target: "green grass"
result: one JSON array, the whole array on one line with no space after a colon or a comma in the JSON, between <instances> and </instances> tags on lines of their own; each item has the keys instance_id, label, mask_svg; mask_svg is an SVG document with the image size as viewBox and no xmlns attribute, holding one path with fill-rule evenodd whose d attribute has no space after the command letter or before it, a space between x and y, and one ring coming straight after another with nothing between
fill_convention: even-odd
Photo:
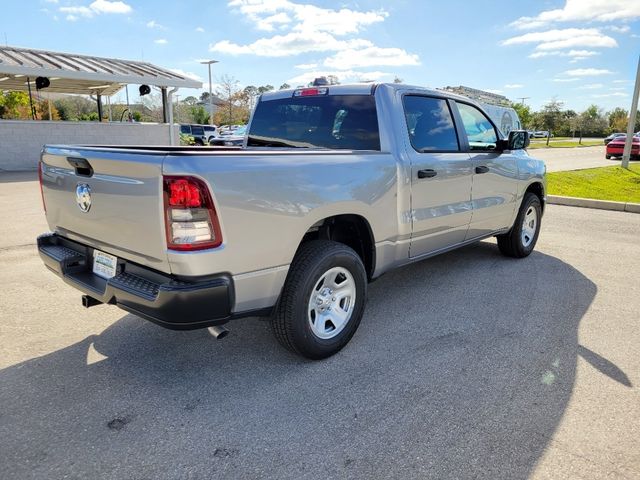
<instances>
[{"instance_id":1,"label":"green grass","mask_svg":"<svg viewBox=\"0 0 640 480\"><path fill-rule=\"evenodd\" d=\"M617 166L561 172L547 173L548 185L548 194L553 195L637 203L640 203L640 163L630 163L630 171Z\"/></svg>"},{"instance_id":2,"label":"green grass","mask_svg":"<svg viewBox=\"0 0 640 480\"><path fill-rule=\"evenodd\" d=\"M551 148L563 148L580 147L595 146L604 145L603 140L583 140L581 145L577 140L557 141L551 141L547 147L546 140L540 142L538 141L532 141L528 149Z\"/></svg>"}]
</instances>

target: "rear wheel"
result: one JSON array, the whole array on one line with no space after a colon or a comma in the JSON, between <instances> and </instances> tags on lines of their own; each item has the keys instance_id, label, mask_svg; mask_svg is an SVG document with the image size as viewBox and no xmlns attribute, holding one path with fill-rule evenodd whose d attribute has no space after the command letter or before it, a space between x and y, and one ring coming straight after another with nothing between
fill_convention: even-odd
<instances>
[{"instance_id":1,"label":"rear wheel","mask_svg":"<svg viewBox=\"0 0 640 480\"><path fill-rule=\"evenodd\" d=\"M605 157L607 159L611 159L611 155L610 154L606 154Z\"/></svg>"},{"instance_id":2,"label":"rear wheel","mask_svg":"<svg viewBox=\"0 0 640 480\"><path fill-rule=\"evenodd\" d=\"M314 240L302 245L292 263L278 306L271 320L273 330L276 337L282 345L294 352L310 359L322 359L335 354L347 344L357 329L363 314L366 297L367 278L364 266L359 256L349 247L341 243L324 240Z\"/></svg>"},{"instance_id":3,"label":"rear wheel","mask_svg":"<svg viewBox=\"0 0 640 480\"><path fill-rule=\"evenodd\" d=\"M542 213L541 203L539 199L534 193L526 193L524 197L517 217L513 227L508 233L497 236L497 240L498 246L502 254L516 258L522 258L528 256L533 250L537 241L540 230Z\"/></svg>"}]
</instances>

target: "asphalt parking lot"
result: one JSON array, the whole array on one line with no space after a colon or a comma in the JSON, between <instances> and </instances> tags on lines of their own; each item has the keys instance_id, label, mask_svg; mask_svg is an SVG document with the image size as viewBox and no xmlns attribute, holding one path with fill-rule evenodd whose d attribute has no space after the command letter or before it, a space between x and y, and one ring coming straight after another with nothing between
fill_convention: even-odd
<instances>
[{"instance_id":1,"label":"asphalt parking lot","mask_svg":"<svg viewBox=\"0 0 640 480\"><path fill-rule=\"evenodd\" d=\"M618 159L605 159L605 146L601 146L570 148L529 149L528 153L532 156L544 160L547 165L547 171L551 172L610 166L620 165L621 161Z\"/></svg>"},{"instance_id":2,"label":"asphalt parking lot","mask_svg":"<svg viewBox=\"0 0 640 480\"><path fill-rule=\"evenodd\" d=\"M0 344L0 478L210 479L215 478L341 479L350 478L625 479L640 478L640 255L640 214L548 206L537 251L525 260L504 259L489 241L392 272L370 285L369 303L359 331L343 352L323 362L306 362L280 348L265 321L243 319L229 325L231 335L217 342L206 331L170 332L113 307L81 308L80 295L43 268L34 248L35 235L46 230L37 183L31 174L0 175L0 223L6 231L0 239Z\"/></svg>"}]
</instances>

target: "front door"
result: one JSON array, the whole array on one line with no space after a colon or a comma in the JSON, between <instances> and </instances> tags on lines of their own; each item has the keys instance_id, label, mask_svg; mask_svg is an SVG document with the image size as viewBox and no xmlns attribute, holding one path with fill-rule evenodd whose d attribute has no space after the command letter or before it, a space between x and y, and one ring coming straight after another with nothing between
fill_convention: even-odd
<instances>
[{"instance_id":1,"label":"front door","mask_svg":"<svg viewBox=\"0 0 640 480\"><path fill-rule=\"evenodd\" d=\"M471 191L472 175L471 162L468 154L461 151L455 128L450 104L446 99L420 95L405 95L403 100L408 133L407 151L411 164L411 207L412 233L409 256L415 257L436 251L463 242L471 219Z\"/></svg>"},{"instance_id":2,"label":"front door","mask_svg":"<svg viewBox=\"0 0 640 480\"><path fill-rule=\"evenodd\" d=\"M472 192L473 214L467 235L467 239L488 235L496 231L509 227L515 213L517 196L518 180L517 160L509 151L503 152L496 149L498 138L498 134L495 127L485 114L473 105L456 101L463 127L458 130L467 137L463 139L468 145L473 171Z\"/></svg>"}]
</instances>

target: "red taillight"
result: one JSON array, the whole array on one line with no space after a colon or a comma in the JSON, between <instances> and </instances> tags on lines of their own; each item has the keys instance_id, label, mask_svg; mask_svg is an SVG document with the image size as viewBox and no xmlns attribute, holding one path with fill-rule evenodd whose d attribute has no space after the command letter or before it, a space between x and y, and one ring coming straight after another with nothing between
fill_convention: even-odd
<instances>
[{"instance_id":1,"label":"red taillight","mask_svg":"<svg viewBox=\"0 0 640 480\"><path fill-rule=\"evenodd\" d=\"M222 244L222 238L220 226L209 189L202 180L191 177L164 176L163 180L164 186L165 224L167 239L167 245L170 250L186 251L199 250L217 247Z\"/></svg>"},{"instance_id":2,"label":"red taillight","mask_svg":"<svg viewBox=\"0 0 640 480\"><path fill-rule=\"evenodd\" d=\"M46 205L44 197L43 188L42 177L43 179L43 171L44 165L41 159L39 162L38 168L39 186L40 184L41 197L44 211L46 214Z\"/></svg>"},{"instance_id":3,"label":"red taillight","mask_svg":"<svg viewBox=\"0 0 640 480\"><path fill-rule=\"evenodd\" d=\"M168 183L169 187L169 206L196 207L202 207L202 200L199 187L197 184L186 179L177 179Z\"/></svg>"}]
</instances>

